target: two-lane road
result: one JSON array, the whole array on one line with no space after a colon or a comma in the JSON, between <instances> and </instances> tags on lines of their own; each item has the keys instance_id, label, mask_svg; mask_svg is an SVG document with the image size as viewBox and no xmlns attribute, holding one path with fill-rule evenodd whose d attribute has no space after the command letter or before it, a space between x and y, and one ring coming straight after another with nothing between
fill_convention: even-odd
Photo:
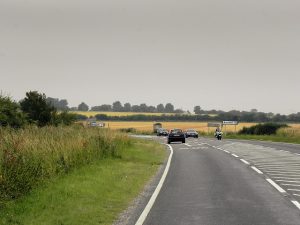
<instances>
[{"instance_id":1,"label":"two-lane road","mask_svg":"<svg viewBox=\"0 0 300 225\"><path fill-rule=\"evenodd\" d=\"M297 181L297 173L300 177L297 168L300 172L300 157L293 153L281 151L264 145L244 143L233 141L217 141L210 139L198 138L200 139L188 139L186 144L175 143L171 145L174 152L170 169L163 186L155 202L144 223L146 225L244 225L248 224L285 225L300 225L300 211L292 202L295 196L289 191L281 193L265 179L273 176L261 167L262 175L250 167L258 168L255 163L259 166L266 164L272 166L273 170L277 171L281 168L284 171L280 171L282 176L287 175L286 181ZM284 165L290 165L295 172L294 176L285 173Z\"/></svg>"}]
</instances>

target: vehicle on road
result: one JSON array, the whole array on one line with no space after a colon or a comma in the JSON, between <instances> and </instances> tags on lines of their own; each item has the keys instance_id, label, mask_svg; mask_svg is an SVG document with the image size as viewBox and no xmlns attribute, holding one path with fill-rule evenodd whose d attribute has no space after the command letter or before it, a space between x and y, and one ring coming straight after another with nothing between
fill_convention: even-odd
<instances>
[{"instance_id":1,"label":"vehicle on road","mask_svg":"<svg viewBox=\"0 0 300 225\"><path fill-rule=\"evenodd\" d=\"M185 134L186 138L191 137L198 138L199 136L198 132L196 130L192 129L187 129L189 130L186 130Z\"/></svg>"},{"instance_id":2,"label":"vehicle on road","mask_svg":"<svg viewBox=\"0 0 300 225\"><path fill-rule=\"evenodd\" d=\"M163 128L159 128L158 130L157 128L157 136L168 136L169 134L168 130Z\"/></svg>"},{"instance_id":3,"label":"vehicle on road","mask_svg":"<svg viewBox=\"0 0 300 225\"><path fill-rule=\"evenodd\" d=\"M168 144L170 144L172 142L180 142L185 143L185 133L180 129L172 129L169 134L168 137Z\"/></svg>"},{"instance_id":4,"label":"vehicle on road","mask_svg":"<svg viewBox=\"0 0 300 225\"><path fill-rule=\"evenodd\" d=\"M215 132L215 137L219 140L223 139L222 138L222 134L224 134L220 131L216 131L218 132Z\"/></svg>"}]
</instances>

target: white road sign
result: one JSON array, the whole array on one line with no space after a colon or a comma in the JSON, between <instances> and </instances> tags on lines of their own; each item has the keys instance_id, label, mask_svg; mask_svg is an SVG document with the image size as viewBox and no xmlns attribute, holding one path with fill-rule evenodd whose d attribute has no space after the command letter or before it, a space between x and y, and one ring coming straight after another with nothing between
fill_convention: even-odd
<instances>
[{"instance_id":1,"label":"white road sign","mask_svg":"<svg viewBox=\"0 0 300 225\"><path fill-rule=\"evenodd\" d=\"M223 121L223 125L238 125L239 122L237 121Z\"/></svg>"}]
</instances>

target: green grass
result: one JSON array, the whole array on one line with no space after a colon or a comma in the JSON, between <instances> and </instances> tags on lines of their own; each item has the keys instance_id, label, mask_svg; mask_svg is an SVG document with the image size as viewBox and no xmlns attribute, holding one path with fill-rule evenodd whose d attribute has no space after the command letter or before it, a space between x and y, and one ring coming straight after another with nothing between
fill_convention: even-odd
<instances>
[{"instance_id":1,"label":"green grass","mask_svg":"<svg viewBox=\"0 0 300 225\"><path fill-rule=\"evenodd\" d=\"M277 135L243 135L233 134L229 134L224 136L225 138L234 139L254 140L267 141L278 142L293 143L300 144L300 138L295 136L296 137L288 137Z\"/></svg>"},{"instance_id":2,"label":"green grass","mask_svg":"<svg viewBox=\"0 0 300 225\"><path fill-rule=\"evenodd\" d=\"M117 217L142 190L145 184L157 170L160 164L164 161L166 154L162 146L154 142L138 140L130 147L123 151L120 158L108 158L96 161L91 164L84 166L58 178L47 181L43 185L38 188L33 190L28 194L14 201L10 201L0 212L0 224L13 225L13 224L24 225L79 225L111 224Z\"/></svg>"},{"instance_id":3,"label":"green grass","mask_svg":"<svg viewBox=\"0 0 300 225\"><path fill-rule=\"evenodd\" d=\"M17 130L13 129L0 129L0 202L12 199L18 198L45 181L46 180L61 176L70 172L75 169L101 159L106 158L119 158L124 148L131 146L131 139L127 136L123 134L105 129L93 128L85 128L78 126L71 126L69 127L46 127L42 128L32 127Z\"/></svg>"}]
</instances>

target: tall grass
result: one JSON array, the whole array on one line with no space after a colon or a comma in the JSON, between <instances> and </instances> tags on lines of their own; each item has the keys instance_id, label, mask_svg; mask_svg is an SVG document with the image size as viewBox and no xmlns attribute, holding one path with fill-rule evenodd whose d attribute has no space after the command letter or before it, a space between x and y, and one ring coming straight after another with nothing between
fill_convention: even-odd
<instances>
[{"instance_id":1,"label":"tall grass","mask_svg":"<svg viewBox=\"0 0 300 225\"><path fill-rule=\"evenodd\" d=\"M300 140L300 129L298 128L289 127L287 128L282 128L277 131L277 135L279 136L286 137L292 137L299 138Z\"/></svg>"},{"instance_id":2,"label":"tall grass","mask_svg":"<svg viewBox=\"0 0 300 225\"><path fill-rule=\"evenodd\" d=\"M85 128L78 126L73 126L69 127L47 127L43 128L29 127L25 129L16 130L7 128L5 129L0 129L0 200L3 201L20 197L29 191L35 186L44 180L67 173L74 168L81 166L106 157L121 157L121 151L126 147L131 145L131 141L126 135L99 128Z\"/></svg>"}]
</instances>

